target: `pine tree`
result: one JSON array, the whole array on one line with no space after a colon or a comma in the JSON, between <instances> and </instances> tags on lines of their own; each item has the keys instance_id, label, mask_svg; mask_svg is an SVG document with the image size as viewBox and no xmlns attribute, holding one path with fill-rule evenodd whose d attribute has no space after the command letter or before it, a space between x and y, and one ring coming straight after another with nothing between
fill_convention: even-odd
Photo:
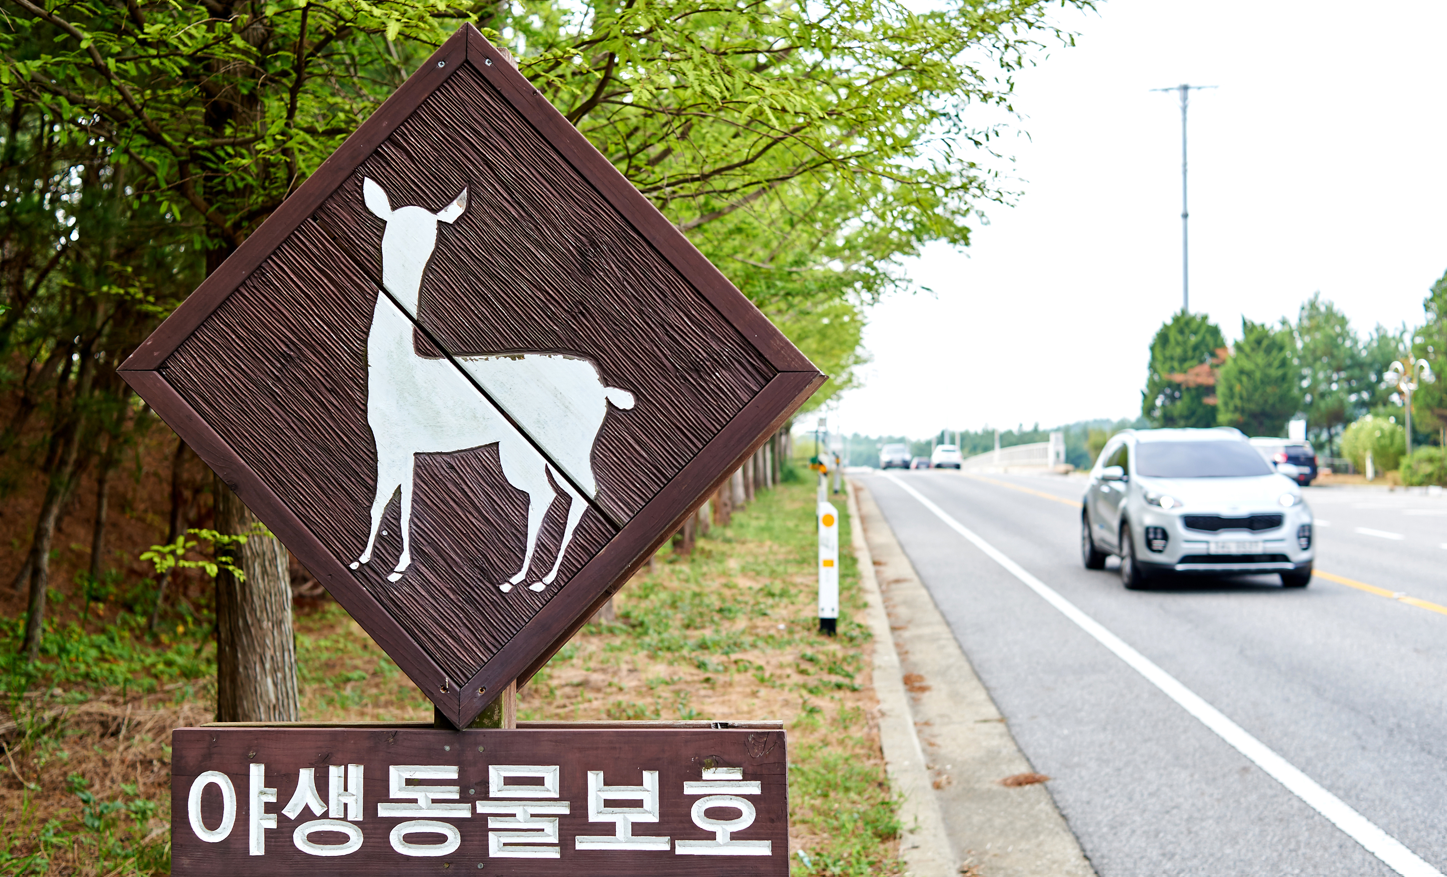
<instances>
[{"instance_id":1,"label":"pine tree","mask_svg":"<svg viewBox=\"0 0 1447 877\"><path fill-rule=\"evenodd\" d=\"M1327 456L1335 456L1332 450L1339 440L1341 430L1356 417L1364 388L1358 385L1367 377L1361 342L1346 317L1332 302L1323 300L1319 291L1301 306L1298 316L1296 334L1304 393L1303 404L1309 431L1316 435L1319 446Z\"/></svg>"},{"instance_id":2,"label":"pine tree","mask_svg":"<svg viewBox=\"0 0 1447 877\"><path fill-rule=\"evenodd\" d=\"M1284 435L1286 423L1299 409L1303 399L1295 338L1290 325L1285 322L1277 329L1242 318L1242 338L1220 370L1217 383L1218 421L1221 425L1234 426L1250 435L1265 436Z\"/></svg>"},{"instance_id":3,"label":"pine tree","mask_svg":"<svg viewBox=\"0 0 1447 877\"><path fill-rule=\"evenodd\" d=\"M1160 328L1153 339L1147 383L1142 395L1142 415L1155 427L1211 427L1217 424L1215 387L1216 381L1215 367L1219 365L1225 344L1220 329L1203 314L1191 314L1181 311Z\"/></svg>"}]
</instances>

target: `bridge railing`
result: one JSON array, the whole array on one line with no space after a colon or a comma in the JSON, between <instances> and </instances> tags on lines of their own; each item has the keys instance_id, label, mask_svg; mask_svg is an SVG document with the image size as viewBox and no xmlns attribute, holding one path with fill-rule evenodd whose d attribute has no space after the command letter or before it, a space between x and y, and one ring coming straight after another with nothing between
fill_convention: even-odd
<instances>
[{"instance_id":1,"label":"bridge railing","mask_svg":"<svg viewBox=\"0 0 1447 877\"><path fill-rule=\"evenodd\" d=\"M1049 469L1064 465L1065 459L1064 433L1055 432L1050 434L1050 441L1017 445L1001 448L966 458L962 464L962 471L978 471L1020 469Z\"/></svg>"}]
</instances>

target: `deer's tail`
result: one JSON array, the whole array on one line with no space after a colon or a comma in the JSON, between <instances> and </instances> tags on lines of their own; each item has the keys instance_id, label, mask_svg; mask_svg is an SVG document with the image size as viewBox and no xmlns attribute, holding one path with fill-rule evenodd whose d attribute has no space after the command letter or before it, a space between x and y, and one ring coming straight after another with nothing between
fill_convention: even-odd
<instances>
[{"instance_id":1,"label":"deer's tail","mask_svg":"<svg viewBox=\"0 0 1447 877\"><path fill-rule=\"evenodd\" d=\"M632 393L621 389L609 387L605 387L604 392L606 399L613 405L622 410L631 410L635 404L635 398Z\"/></svg>"}]
</instances>

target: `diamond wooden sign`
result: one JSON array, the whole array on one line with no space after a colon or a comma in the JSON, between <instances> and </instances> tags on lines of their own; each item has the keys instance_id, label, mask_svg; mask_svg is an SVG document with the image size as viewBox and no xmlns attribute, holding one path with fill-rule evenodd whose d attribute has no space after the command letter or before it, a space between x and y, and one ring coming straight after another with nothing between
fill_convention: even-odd
<instances>
[{"instance_id":1,"label":"diamond wooden sign","mask_svg":"<svg viewBox=\"0 0 1447 877\"><path fill-rule=\"evenodd\" d=\"M457 726L466 726L511 682L533 674L720 483L824 381L820 372L471 26L463 26L122 365L122 376L233 489Z\"/></svg>"}]
</instances>

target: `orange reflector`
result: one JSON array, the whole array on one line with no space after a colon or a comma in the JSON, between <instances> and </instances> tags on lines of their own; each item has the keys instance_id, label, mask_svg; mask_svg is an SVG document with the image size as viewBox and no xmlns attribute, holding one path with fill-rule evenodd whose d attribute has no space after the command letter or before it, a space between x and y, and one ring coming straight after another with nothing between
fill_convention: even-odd
<instances>
[{"instance_id":1,"label":"orange reflector","mask_svg":"<svg viewBox=\"0 0 1447 877\"><path fill-rule=\"evenodd\" d=\"M826 513L822 518L822 522L825 527L832 527L835 523L834 515Z\"/></svg>"},{"instance_id":2,"label":"orange reflector","mask_svg":"<svg viewBox=\"0 0 1447 877\"><path fill-rule=\"evenodd\" d=\"M824 567L834 567L834 560L830 559L824 559L822 562Z\"/></svg>"}]
</instances>

